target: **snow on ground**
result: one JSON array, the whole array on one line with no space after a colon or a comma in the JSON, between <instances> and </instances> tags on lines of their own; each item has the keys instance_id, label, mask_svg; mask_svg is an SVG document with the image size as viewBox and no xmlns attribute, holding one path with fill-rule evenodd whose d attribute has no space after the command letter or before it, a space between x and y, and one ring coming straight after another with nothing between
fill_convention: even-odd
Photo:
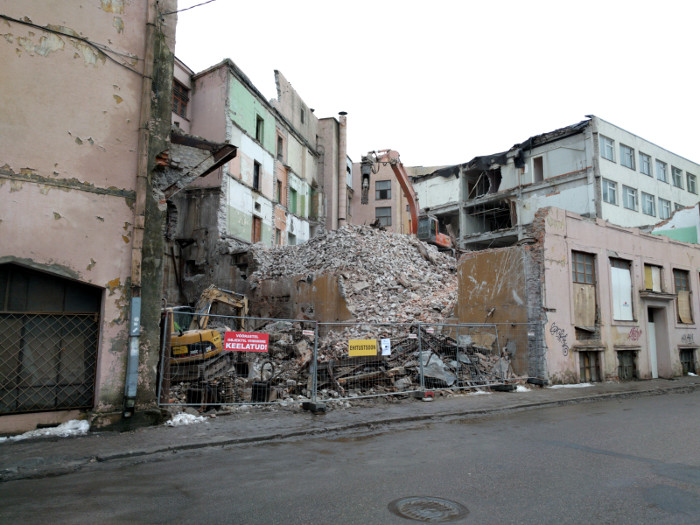
<instances>
[{"instance_id":1,"label":"snow on ground","mask_svg":"<svg viewBox=\"0 0 700 525\"><path fill-rule=\"evenodd\" d=\"M491 392L478 389L473 392L472 392L468 395L484 395L491 394Z\"/></svg>"},{"instance_id":2,"label":"snow on ground","mask_svg":"<svg viewBox=\"0 0 700 525\"><path fill-rule=\"evenodd\" d=\"M697 377L697 374L689 372L688 371L688 376Z\"/></svg>"},{"instance_id":3,"label":"snow on ground","mask_svg":"<svg viewBox=\"0 0 700 525\"><path fill-rule=\"evenodd\" d=\"M553 385L546 387L549 388L553 389L564 388L579 388L590 387L594 385L591 383L579 383L577 384L569 384Z\"/></svg>"},{"instance_id":4,"label":"snow on ground","mask_svg":"<svg viewBox=\"0 0 700 525\"><path fill-rule=\"evenodd\" d=\"M530 389L523 385L517 385L515 392L530 392Z\"/></svg>"},{"instance_id":5,"label":"snow on ground","mask_svg":"<svg viewBox=\"0 0 700 525\"><path fill-rule=\"evenodd\" d=\"M71 420L55 427L33 430L19 435L7 437L0 437L0 442L9 441L16 441L33 438L44 437L66 437L86 435L90 426L87 421Z\"/></svg>"},{"instance_id":6,"label":"snow on ground","mask_svg":"<svg viewBox=\"0 0 700 525\"><path fill-rule=\"evenodd\" d=\"M173 427L178 426L188 425L205 421L207 418L200 416L196 416L191 414L183 413L178 413L170 420L166 422L166 425Z\"/></svg>"}]
</instances>

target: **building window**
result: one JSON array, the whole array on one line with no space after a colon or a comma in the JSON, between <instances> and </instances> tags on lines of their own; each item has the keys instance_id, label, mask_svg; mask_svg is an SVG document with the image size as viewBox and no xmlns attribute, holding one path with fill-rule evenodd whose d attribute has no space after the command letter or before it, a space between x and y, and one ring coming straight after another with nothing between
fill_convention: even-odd
<instances>
[{"instance_id":1,"label":"building window","mask_svg":"<svg viewBox=\"0 0 700 525\"><path fill-rule=\"evenodd\" d=\"M661 267L654 265L646 264L644 265L645 283L645 290L657 292L662 292L662 271Z\"/></svg>"},{"instance_id":2,"label":"building window","mask_svg":"<svg viewBox=\"0 0 700 525\"><path fill-rule=\"evenodd\" d=\"M261 241L262 237L262 218L255 216L253 216L253 220L252 231L251 239L252 243L257 243Z\"/></svg>"},{"instance_id":3,"label":"building window","mask_svg":"<svg viewBox=\"0 0 700 525\"><path fill-rule=\"evenodd\" d=\"M602 179L602 188L603 200L608 203L617 205L616 195L617 191L617 183L606 179Z\"/></svg>"},{"instance_id":4,"label":"building window","mask_svg":"<svg viewBox=\"0 0 700 525\"><path fill-rule=\"evenodd\" d=\"M674 211L677 211L684 208L684 206L683 205L678 203L674 203Z\"/></svg>"},{"instance_id":5,"label":"building window","mask_svg":"<svg viewBox=\"0 0 700 525\"><path fill-rule=\"evenodd\" d=\"M673 186L681 188L683 188L683 183L682 170L676 167L671 167L672 178L672 182Z\"/></svg>"},{"instance_id":6,"label":"building window","mask_svg":"<svg viewBox=\"0 0 700 525\"><path fill-rule=\"evenodd\" d=\"M375 210L375 216L378 221L380 225L386 227L391 226L392 222L391 217L391 207L376 207Z\"/></svg>"},{"instance_id":7,"label":"building window","mask_svg":"<svg viewBox=\"0 0 700 525\"><path fill-rule=\"evenodd\" d=\"M666 219L670 218L671 214L671 202L665 199L659 198L659 219Z\"/></svg>"},{"instance_id":8,"label":"building window","mask_svg":"<svg viewBox=\"0 0 700 525\"><path fill-rule=\"evenodd\" d=\"M288 245L292 246L297 244L296 234L288 233Z\"/></svg>"},{"instance_id":9,"label":"building window","mask_svg":"<svg viewBox=\"0 0 700 525\"><path fill-rule=\"evenodd\" d=\"M276 202L280 204L282 204L282 196L283 188L282 181L277 179L276 184Z\"/></svg>"},{"instance_id":10,"label":"building window","mask_svg":"<svg viewBox=\"0 0 700 525\"><path fill-rule=\"evenodd\" d=\"M697 191L696 176L692 174L688 173L686 173L687 183L687 189L690 193L697 194Z\"/></svg>"},{"instance_id":11,"label":"building window","mask_svg":"<svg viewBox=\"0 0 700 525\"><path fill-rule=\"evenodd\" d=\"M297 214L297 192L295 189L291 188L289 190L289 194L288 207L290 212L294 214Z\"/></svg>"},{"instance_id":12,"label":"building window","mask_svg":"<svg viewBox=\"0 0 700 525\"><path fill-rule=\"evenodd\" d=\"M277 136L277 149L276 156L277 154L277 159L282 162L284 161L284 141L282 136L278 135Z\"/></svg>"},{"instance_id":13,"label":"building window","mask_svg":"<svg viewBox=\"0 0 700 525\"><path fill-rule=\"evenodd\" d=\"M651 167L651 157L641 152L639 153L640 171L641 173L648 176L652 176Z\"/></svg>"},{"instance_id":14,"label":"building window","mask_svg":"<svg viewBox=\"0 0 700 525\"><path fill-rule=\"evenodd\" d=\"M593 351L583 351L579 353L580 375L580 382L596 382L600 381L599 364L599 352Z\"/></svg>"},{"instance_id":15,"label":"building window","mask_svg":"<svg viewBox=\"0 0 700 525\"><path fill-rule=\"evenodd\" d=\"M258 142L262 143L264 138L264 120L261 116L257 115L256 114L256 119L255 138Z\"/></svg>"},{"instance_id":16,"label":"building window","mask_svg":"<svg viewBox=\"0 0 700 525\"><path fill-rule=\"evenodd\" d=\"M638 206L637 199L637 190L623 185L622 189L623 193L623 204L625 208L636 211Z\"/></svg>"},{"instance_id":17,"label":"building window","mask_svg":"<svg viewBox=\"0 0 700 525\"><path fill-rule=\"evenodd\" d=\"M282 235L282 233L280 229L276 228L275 231L275 244L276 246L280 246L282 241L281 233Z\"/></svg>"},{"instance_id":18,"label":"building window","mask_svg":"<svg viewBox=\"0 0 700 525\"><path fill-rule=\"evenodd\" d=\"M253 189L257 191L260 191L260 187L261 165L256 161L254 161L253 178Z\"/></svg>"},{"instance_id":19,"label":"building window","mask_svg":"<svg viewBox=\"0 0 700 525\"><path fill-rule=\"evenodd\" d=\"M305 112L303 108L301 108L300 111L300 121L303 125L305 122Z\"/></svg>"},{"instance_id":20,"label":"building window","mask_svg":"<svg viewBox=\"0 0 700 525\"><path fill-rule=\"evenodd\" d=\"M655 198L653 195L642 192L642 209L643 213L652 216L656 216L655 202Z\"/></svg>"},{"instance_id":21,"label":"building window","mask_svg":"<svg viewBox=\"0 0 700 525\"><path fill-rule=\"evenodd\" d=\"M620 143L620 153L621 159L620 161L622 165L634 170L635 168L635 160L634 149Z\"/></svg>"},{"instance_id":22,"label":"building window","mask_svg":"<svg viewBox=\"0 0 700 525\"><path fill-rule=\"evenodd\" d=\"M636 351L626 350L617 352L618 362L618 378L623 381L628 380L633 380L637 378L636 355Z\"/></svg>"},{"instance_id":23,"label":"building window","mask_svg":"<svg viewBox=\"0 0 700 525\"><path fill-rule=\"evenodd\" d=\"M391 199L391 180L381 181L379 180L375 182L375 200L387 200Z\"/></svg>"},{"instance_id":24,"label":"building window","mask_svg":"<svg viewBox=\"0 0 700 525\"><path fill-rule=\"evenodd\" d=\"M632 287L630 266L630 262L622 259L610 258L611 272L611 282L613 306L613 320L633 320L632 295Z\"/></svg>"},{"instance_id":25,"label":"building window","mask_svg":"<svg viewBox=\"0 0 700 525\"><path fill-rule=\"evenodd\" d=\"M533 171L534 175L533 182L537 183L543 181L544 177L543 161L543 157L541 156L533 158Z\"/></svg>"},{"instance_id":26,"label":"building window","mask_svg":"<svg viewBox=\"0 0 700 525\"><path fill-rule=\"evenodd\" d=\"M600 153L601 157L610 160L614 162L614 142L613 140L602 135L599 135L599 139Z\"/></svg>"},{"instance_id":27,"label":"building window","mask_svg":"<svg viewBox=\"0 0 700 525\"><path fill-rule=\"evenodd\" d=\"M695 350L691 348L685 348L679 350L679 354L682 370L683 375L693 374L697 374L696 370L695 359Z\"/></svg>"},{"instance_id":28,"label":"building window","mask_svg":"<svg viewBox=\"0 0 700 525\"><path fill-rule=\"evenodd\" d=\"M676 302L678 317L678 322L684 324L692 324L693 321L690 298L689 271L674 269L673 272L676 297Z\"/></svg>"},{"instance_id":29,"label":"building window","mask_svg":"<svg viewBox=\"0 0 700 525\"><path fill-rule=\"evenodd\" d=\"M572 272L574 302L574 321L576 328L582 329L588 331L594 331L596 322L596 304L595 281L594 256L591 254L572 251Z\"/></svg>"},{"instance_id":30,"label":"building window","mask_svg":"<svg viewBox=\"0 0 700 525\"><path fill-rule=\"evenodd\" d=\"M657 159L656 162L656 171L657 179L664 182L668 182L667 169L667 164Z\"/></svg>"},{"instance_id":31,"label":"building window","mask_svg":"<svg viewBox=\"0 0 700 525\"><path fill-rule=\"evenodd\" d=\"M189 100L189 90L183 85L177 81L173 81L173 112L182 117L185 118L187 117L187 107Z\"/></svg>"}]
</instances>

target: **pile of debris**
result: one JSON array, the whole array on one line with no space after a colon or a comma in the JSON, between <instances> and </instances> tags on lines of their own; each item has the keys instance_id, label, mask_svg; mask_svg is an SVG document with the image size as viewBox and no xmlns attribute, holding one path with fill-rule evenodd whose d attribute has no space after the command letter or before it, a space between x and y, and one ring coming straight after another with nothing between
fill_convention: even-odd
<instances>
[{"instance_id":1,"label":"pile of debris","mask_svg":"<svg viewBox=\"0 0 700 525\"><path fill-rule=\"evenodd\" d=\"M457 292L456 262L453 257L410 236L383 231L366 226L352 226L322 233L302 245L272 248L256 245L250 250L255 269L248 281L253 288L261 280L317 273L331 273L339 276L342 289L349 309L357 321L372 323L383 322L439 322L451 316L455 305Z\"/></svg>"}]
</instances>

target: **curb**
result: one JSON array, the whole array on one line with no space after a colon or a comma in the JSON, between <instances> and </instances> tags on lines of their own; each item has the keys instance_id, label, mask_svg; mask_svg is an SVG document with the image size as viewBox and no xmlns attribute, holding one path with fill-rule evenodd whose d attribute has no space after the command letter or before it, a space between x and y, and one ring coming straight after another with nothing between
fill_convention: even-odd
<instances>
[{"instance_id":1,"label":"curb","mask_svg":"<svg viewBox=\"0 0 700 525\"><path fill-rule=\"evenodd\" d=\"M308 436L316 436L364 428L371 429L379 425L383 426L453 418L465 418L499 414L609 400L693 392L700 389L700 382L676 386L663 387L647 390L636 390L585 395L561 400L520 403L495 408L462 410L388 418L379 417L368 421L356 422L306 430L301 430L219 440L210 440L174 445L94 456L71 460L69 466L54 467L24 473L18 472L0 472L0 483L19 480L61 476L75 472L89 464L141 458L158 454L217 447L223 447L285 440Z\"/></svg>"}]
</instances>

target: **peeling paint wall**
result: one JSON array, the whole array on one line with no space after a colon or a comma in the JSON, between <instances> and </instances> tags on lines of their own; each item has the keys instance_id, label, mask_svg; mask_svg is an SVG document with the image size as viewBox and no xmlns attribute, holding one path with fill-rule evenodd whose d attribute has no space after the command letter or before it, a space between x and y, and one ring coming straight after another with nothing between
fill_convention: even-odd
<instances>
[{"instance_id":1,"label":"peeling paint wall","mask_svg":"<svg viewBox=\"0 0 700 525\"><path fill-rule=\"evenodd\" d=\"M88 0L75 3L16 2L4 6L3 14L63 33L59 35L19 23L0 20L0 61L3 65L3 95L0 104L0 132L3 142L0 163L0 261L13 261L57 274L69 273L77 280L101 287L103 292L95 405L98 411L120 410L124 386L128 330L127 325L139 129L143 61L146 42L147 2L123 2L116 0ZM144 341L153 345L150 312L144 313ZM109 52L70 37L73 35L108 46ZM159 262L145 257L144 273ZM154 133L159 131L164 119L155 114ZM161 9L173 10L175 1L160 2ZM169 129L170 100L168 94L165 127ZM145 291L144 306L150 306L150 291ZM172 17L169 28L174 37L176 17ZM144 365L156 369L152 361ZM147 382L148 373L140 378ZM156 304L161 300L157 291ZM144 390L155 386L146 384ZM173 44L172 39L162 45Z\"/></svg>"},{"instance_id":2,"label":"peeling paint wall","mask_svg":"<svg viewBox=\"0 0 700 525\"><path fill-rule=\"evenodd\" d=\"M601 220L589 220L572 213L553 208L541 211L538 221L544 229L545 268L543 304L547 317L544 333L547 339L547 363L553 381L577 381L579 377L579 352L593 349L600 352L602 375L613 380L618 376L617 350L630 350L636 352L638 373L641 378L651 378L652 372L649 338L649 325L648 308L656 309L660 317L655 321L665 332L656 342L659 377L669 377L681 375L679 349L693 347L700 338L697 321L700 314L700 284L698 278L700 267L700 247L642 233L638 230L618 227ZM574 313L574 301L571 260L572 251L582 252L594 256L597 328L595 334L589 334L576 328ZM625 260L630 263L633 321L614 320L610 258ZM674 269L687 271L691 290L691 306L694 323L686 324L678 322L673 275ZM645 293L644 264L651 264L662 268L662 293Z\"/></svg>"}]
</instances>

